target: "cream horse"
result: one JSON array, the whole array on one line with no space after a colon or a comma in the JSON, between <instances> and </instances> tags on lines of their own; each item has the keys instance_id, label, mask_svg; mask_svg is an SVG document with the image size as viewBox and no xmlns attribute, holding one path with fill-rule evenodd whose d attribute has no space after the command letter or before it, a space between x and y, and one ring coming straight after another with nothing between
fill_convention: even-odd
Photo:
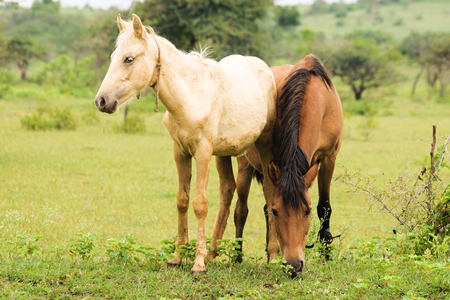
<instances>
[{"instance_id":1,"label":"cream horse","mask_svg":"<svg viewBox=\"0 0 450 300\"><path fill-rule=\"evenodd\" d=\"M138 96L145 87L150 86L167 109L164 115L164 123L173 141L173 151L178 173L179 184L177 193L178 227L177 247L189 243L188 230L188 211L190 196L190 186L192 171L192 158L195 159L197 173L196 184L196 191L193 201L193 207L198 223L196 258L191 273L202 273L206 271L205 260L207 255L205 225L205 221L208 211L208 201L206 195L211 157L216 155L216 164L220 179L220 214L216 219L213 235L213 247L217 247L216 240L222 238L229 212L229 208L236 185L232 170L231 157L243 154L249 146L261 139L270 137L275 116L274 105L276 98L276 90L274 77L267 64L258 58L235 55L226 57L219 62L204 58L202 54L194 52L187 54L180 51L170 42L157 34L149 27L144 27L139 17L133 14L132 22L124 21L118 14L117 21L120 32L118 36L115 50L111 55L110 67L100 87L95 99L95 104L100 111L113 114L119 106L135 95ZM178 265L182 263L180 255L177 251L174 258L168 260L168 265ZM268 163L272 158L263 149L260 159ZM212 259L215 255L214 250L209 255Z\"/></svg>"}]
</instances>

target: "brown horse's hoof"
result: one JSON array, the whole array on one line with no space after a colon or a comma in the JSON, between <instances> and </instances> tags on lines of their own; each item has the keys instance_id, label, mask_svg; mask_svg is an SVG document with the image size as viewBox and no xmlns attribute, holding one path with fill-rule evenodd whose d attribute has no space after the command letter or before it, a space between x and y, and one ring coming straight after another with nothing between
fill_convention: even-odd
<instances>
[{"instance_id":1,"label":"brown horse's hoof","mask_svg":"<svg viewBox=\"0 0 450 300\"><path fill-rule=\"evenodd\" d=\"M207 258L208 260L212 260L216 258L218 255L216 251L208 251Z\"/></svg>"}]
</instances>

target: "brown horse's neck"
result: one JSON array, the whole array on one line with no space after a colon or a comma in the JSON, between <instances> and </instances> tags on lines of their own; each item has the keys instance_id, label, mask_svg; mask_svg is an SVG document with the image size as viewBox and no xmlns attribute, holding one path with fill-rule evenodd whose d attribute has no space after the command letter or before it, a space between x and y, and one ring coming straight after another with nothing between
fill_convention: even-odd
<instances>
[{"instance_id":1,"label":"brown horse's neck","mask_svg":"<svg viewBox=\"0 0 450 300\"><path fill-rule=\"evenodd\" d=\"M317 76L322 79L327 88L331 88L333 85L330 77L327 71L316 57L312 55L308 55L294 66L291 71L284 81L279 94L277 106L277 123L274 136L274 155L276 164L281 171L281 175L278 183L278 187L283 196L284 205L298 208L300 204L299 200L308 207L308 201L305 194L307 187L303 176L309 171L311 158L299 145L300 128L301 122L300 118L304 100L305 100L307 87L310 82L311 76Z\"/></svg>"}]
</instances>

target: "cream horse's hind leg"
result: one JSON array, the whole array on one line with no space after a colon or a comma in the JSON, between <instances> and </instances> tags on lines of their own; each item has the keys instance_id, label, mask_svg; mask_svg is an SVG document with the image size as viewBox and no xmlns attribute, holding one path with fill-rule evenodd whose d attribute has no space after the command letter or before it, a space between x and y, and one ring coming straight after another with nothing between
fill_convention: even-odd
<instances>
[{"instance_id":1,"label":"cream horse's hind leg","mask_svg":"<svg viewBox=\"0 0 450 300\"><path fill-rule=\"evenodd\" d=\"M177 169L178 175L178 189L176 201L177 205L178 215L178 235L177 240L175 245L177 248L181 245L185 245L189 243L188 228L188 214L190 191L190 185L192 173L192 157L189 155L183 155L175 144L173 151ZM182 263L179 253L175 251L175 257L169 260L168 263L169 266L178 266Z\"/></svg>"},{"instance_id":2,"label":"cream horse's hind leg","mask_svg":"<svg viewBox=\"0 0 450 300\"><path fill-rule=\"evenodd\" d=\"M230 211L230 207L235 189L236 189L236 185L233 172L232 165L231 156L219 157L219 155L216 159L216 166L219 176L220 183L219 198L219 207L214 227L212 244L213 250L208 253L208 258L212 259L217 256L216 248L217 250L217 241L222 239L227 223Z\"/></svg>"}]
</instances>

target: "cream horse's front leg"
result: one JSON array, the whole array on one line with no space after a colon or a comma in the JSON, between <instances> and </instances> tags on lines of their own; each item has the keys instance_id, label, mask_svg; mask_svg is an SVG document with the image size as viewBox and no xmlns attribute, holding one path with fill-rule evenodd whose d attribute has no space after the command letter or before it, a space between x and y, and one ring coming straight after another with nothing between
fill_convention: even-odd
<instances>
[{"instance_id":1,"label":"cream horse's front leg","mask_svg":"<svg viewBox=\"0 0 450 300\"><path fill-rule=\"evenodd\" d=\"M210 163L212 155L212 146L206 143L200 147L198 147L194 157L196 161L196 169L197 173L196 178L196 192L193 203L193 208L197 219L198 225L197 247L196 252L196 257L194 265L191 270L191 273L206 273L205 259L207 254L206 242L205 223L208 211L208 201L206 196L210 167Z\"/></svg>"},{"instance_id":2,"label":"cream horse's front leg","mask_svg":"<svg viewBox=\"0 0 450 300\"><path fill-rule=\"evenodd\" d=\"M178 213L178 237L175 245L177 249L181 245L185 245L189 243L188 228L188 213L190 193L190 187L192 172L192 156L183 154L174 143L173 152L178 174L178 189L176 201ZM168 266L179 266L182 261L179 252L175 251L175 257L168 261Z\"/></svg>"}]
</instances>

